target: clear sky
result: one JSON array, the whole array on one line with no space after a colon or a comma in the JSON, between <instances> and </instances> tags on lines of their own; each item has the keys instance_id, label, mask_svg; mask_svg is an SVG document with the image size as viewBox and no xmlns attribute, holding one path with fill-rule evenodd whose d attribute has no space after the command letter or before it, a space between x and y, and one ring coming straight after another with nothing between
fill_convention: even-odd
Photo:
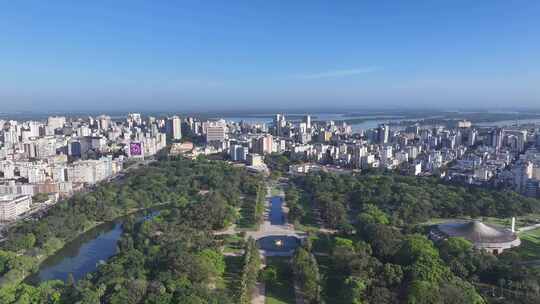
<instances>
[{"instance_id":1,"label":"clear sky","mask_svg":"<svg viewBox=\"0 0 540 304\"><path fill-rule=\"evenodd\" d=\"M84 110L216 110L246 108L290 107L296 109L318 107L430 107L447 108L469 106L540 107L540 1L477 0L337 1L264 0L180 1L149 0L33 1L3 1L0 7L0 111L48 109L65 111Z\"/></svg>"}]
</instances>

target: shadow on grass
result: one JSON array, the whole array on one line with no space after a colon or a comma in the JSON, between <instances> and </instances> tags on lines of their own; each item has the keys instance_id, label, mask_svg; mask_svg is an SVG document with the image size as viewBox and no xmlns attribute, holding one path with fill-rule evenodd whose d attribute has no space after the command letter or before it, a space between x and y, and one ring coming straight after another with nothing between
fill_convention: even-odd
<instances>
[{"instance_id":1,"label":"shadow on grass","mask_svg":"<svg viewBox=\"0 0 540 304\"><path fill-rule=\"evenodd\" d=\"M225 256L225 268L224 279L226 288L230 293L231 296L234 297L239 294L240 278L241 272L243 265L243 256Z\"/></svg>"}]
</instances>

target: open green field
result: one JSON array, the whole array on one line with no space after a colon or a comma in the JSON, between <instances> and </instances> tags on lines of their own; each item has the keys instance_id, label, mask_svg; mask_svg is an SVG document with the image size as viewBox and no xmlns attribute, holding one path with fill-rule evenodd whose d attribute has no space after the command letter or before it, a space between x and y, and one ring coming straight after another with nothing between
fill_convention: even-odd
<instances>
[{"instance_id":1,"label":"open green field","mask_svg":"<svg viewBox=\"0 0 540 304\"><path fill-rule=\"evenodd\" d=\"M267 266L272 266L276 268L277 272L277 279L275 283L266 284L266 304L295 304L295 297L293 275L292 269L289 262L290 258L288 257L267 257L266 261Z\"/></svg>"},{"instance_id":2,"label":"open green field","mask_svg":"<svg viewBox=\"0 0 540 304\"><path fill-rule=\"evenodd\" d=\"M521 233L519 235L521 239L521 244L518 248L512 249L516 251L523 259L528 260L540 260L540 228Z\"/></svg>"}]
</instances>

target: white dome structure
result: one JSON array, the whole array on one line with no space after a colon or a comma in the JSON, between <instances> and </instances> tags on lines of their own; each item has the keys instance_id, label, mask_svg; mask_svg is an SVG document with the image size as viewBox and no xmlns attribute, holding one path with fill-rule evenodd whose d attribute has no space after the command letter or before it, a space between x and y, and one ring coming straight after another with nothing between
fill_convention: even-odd
<instances>
[{"instance_id":1,"label":"white dome structure","mask_svg":"<svg viewBox=\"0 0 540 304\"><path fill-rule=\"evenodd\" d=\"M476 221L460 222L451 222L438 225L430 233L431 238L435 240L448 238L449 237L462 237L473 243L474 247L478 249L483 249L494 254L498 254L507 249L519 246L521 242L517 234L508 229L480 222L475 220Z\"/></svg>"}]
</instances>

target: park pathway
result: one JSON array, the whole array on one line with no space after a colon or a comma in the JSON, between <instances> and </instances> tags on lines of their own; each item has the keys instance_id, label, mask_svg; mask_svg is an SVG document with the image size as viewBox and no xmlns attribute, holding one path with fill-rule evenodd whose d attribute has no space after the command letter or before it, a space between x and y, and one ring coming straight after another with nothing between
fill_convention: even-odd
<instances>
[{"instance_id":1,"label":"park pathway","mask_svg":"<svg viewBox=\"0 0 540 304\"><path fill-rule=\"evenodd\" d=\"M251 304L265 304L266 300L265 291L265 286L264 282L258 282L255 290L253 296Z\"/></svg>"},{"instance_id":2,"label":"park pathway","mask_svg":"<svg viewBox=\"0 0 540 304\"><path fill-rule=\"evenodd\" d=\"M284 191L280 188L279 194L272 193L272 186L268 184L267 189L267 193L265 203L264 219L262 223L257 231L250 231L246 232L246 238L251 237L256 240L260 239L264 237L273 236L292 236L301 239L307 235L301 231L295 230L294 225L288 223L286 219L288 210L286 206ZM281 197L283 202L282 209L285 216L285 222L281 225L276 225L271 223L270 215L271 209L271 199L276 196Z\"/></svg>"}]
</instances>

